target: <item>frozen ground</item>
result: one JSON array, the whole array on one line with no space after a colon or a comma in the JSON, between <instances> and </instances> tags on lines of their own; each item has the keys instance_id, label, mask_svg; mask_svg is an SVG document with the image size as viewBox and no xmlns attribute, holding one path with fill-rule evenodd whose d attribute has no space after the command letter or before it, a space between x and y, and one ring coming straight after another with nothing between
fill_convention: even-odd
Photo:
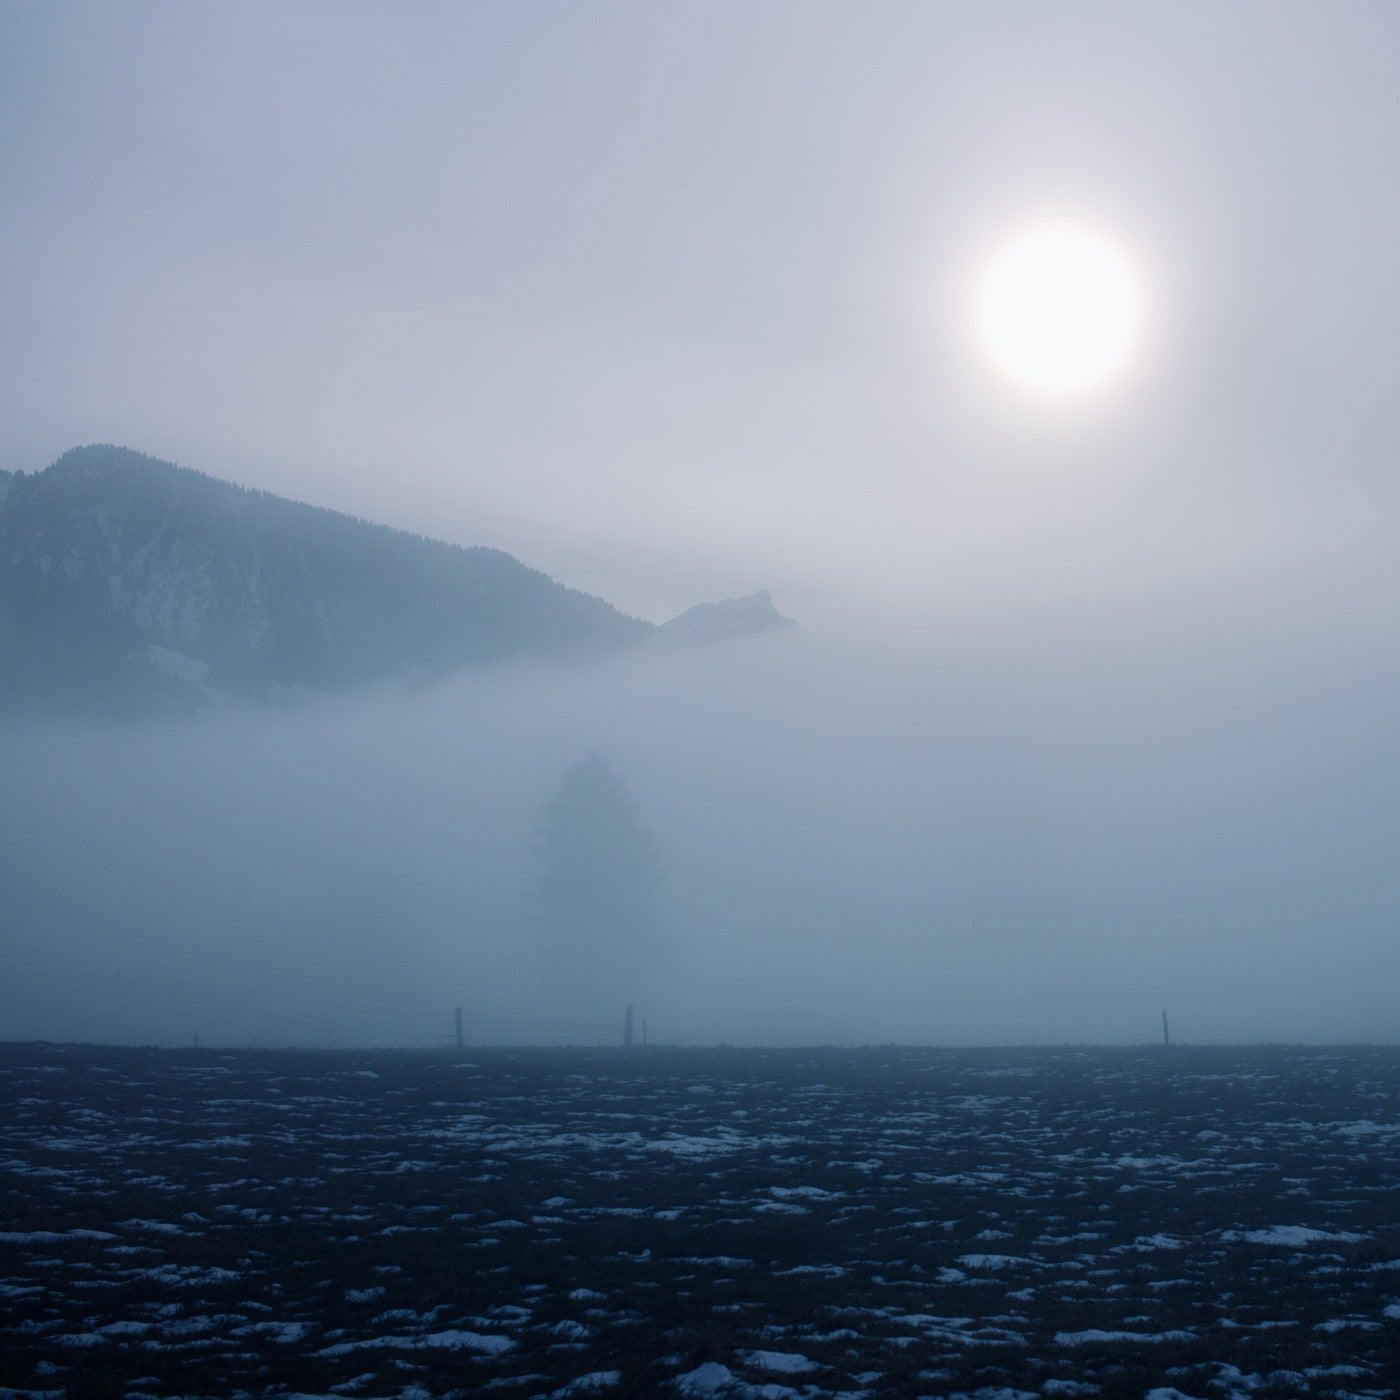
<instances>
[{"instance_id":1,"label":"frozen ground","mask_svg":"<svg viewBox=\"0 0 1400 1400\"><path fill-rule=\"evenodd\" d=\"M460 1059L404 1052L189 1052L0 1045L0 1395L589 1396L956 1396L1252 1397L1393 1395L1400 1376L1400 1049L1247 1049L474 1051Z\"/></svg>"}]
</instances>

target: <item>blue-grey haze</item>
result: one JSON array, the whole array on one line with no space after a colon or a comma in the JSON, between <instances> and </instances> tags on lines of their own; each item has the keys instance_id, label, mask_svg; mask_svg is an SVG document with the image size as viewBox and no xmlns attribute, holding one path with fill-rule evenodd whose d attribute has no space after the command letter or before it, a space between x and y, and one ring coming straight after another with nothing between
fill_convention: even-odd
<instances>
[{"instance_id":1,"label":"blue-grey haze","mask_svg":"<svg viewBox=\"0 0 1400 1400\"><path fill-rule=\"evenodd\" d=\"M1392 855L1400 809L1393 656L1340 639L1325 657L1297 658L1286 619L1242 642L1228 613L1184 636L1174 620L1133 613L1106 629L1003 635L994 655L975 637L898 652L780 636L590 667L538 665L470 672L424 692L321 701L289 714L252 706L176 726L100 729L55 725L5 733L6 799L0 845L7 919L0 1011L8 1035L162 1040L433 1043L461 1003L473 1040L614 1040L633 981L617 973L618 996L582 982L572 997L544 967L529 879L546 808L570 766L596 747L622 777L659 849L665 919L640 1003L658 1040L751 1042L1151 1040L1164 1004L1180 1039L1394 1039L1400 873Z\"/></svg>"},{"instance_id":2,"label":"blue-grey haze","mask_svg":"<svg viewBox=\"0 0 1400 1400\"><path fill-rule=\"evenodd\" d=\"M118 442L225 478L462 544L495 546L628 612L659 621L698 601L769 589L804 637L585 670L527 666L285 713L227 712L173 729L5 729L0 1035L425 1040L460 1000L483 1038L608 1037L621 1009L540 1005L521 894L533 827L569 765L597 747L627 780L662 854L672 963L653 993L664 1039L1147 1039L1165 1002L1183 1038L1395 1038L1398 623L1395 326L1400 323L1399 13L1392 4L324 4L10 3L0 9L0 469L39 470L78 442ZM1118 241L1144 281L1144 340L1128 369L1101 393L1048 403L1000 383L973 345L967 306L977 269L1002 237L1038 217L1078 218Z\"/></svg>"}]
</instances>

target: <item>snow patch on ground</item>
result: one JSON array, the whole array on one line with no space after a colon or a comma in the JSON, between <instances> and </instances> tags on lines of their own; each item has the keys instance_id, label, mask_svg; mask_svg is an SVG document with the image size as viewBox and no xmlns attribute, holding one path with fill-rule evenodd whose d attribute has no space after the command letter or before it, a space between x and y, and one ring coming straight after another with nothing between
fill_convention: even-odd
<instances>
[{"instance_id":1,"label":"snow patch on ground","mask_svg":"<svg viewBox=\"0 0 1400 1400\"><path fill-rule=\"evenodd\" d=\"M616 1387L620 1384L621 1372L617 1370L591 1372L576 1378L551 1393L551 1400L564 1400L569 1397L594 1394L600 1391Z\"/></svg>"},{"instance_id":2,"label":"snow patch on ground","mask_svg":"<svg viewBox=\"0 0 1400 1400\"><path fill-rule=\"evenodd\" d=\"M1368 1236L1348 1231L1326 1231L1298 1225L1275 1225L1268 1228L1245 1231L1230 1230L1222 1233L1221 1239L1230 1242L1242 1241L1255 1244L1291 1247L1298 1247L1321 1242L1356 1243L1364 1241Z\"/></svg>"},{"instance_id":3,"label":"snow patch on ground","mask_svg":"<svg viewBox=\"0 0 1400 1400\"><path fill-rule=\"evenodd\" d=\"M820 1369L818 1364L800 1354L761 1350L742 1350L737 1353L743 1364L771 1373L792 1375L808 1373Z\"/></svg>"},{"instance_id":4,"label":"snow patch on ground","mask_svg":"<svg viewBox=\"0 0 1400 1400\"><path fill-rule=\"evenodd\" d=\"M337 1356L360 1350L383 1349L413 1350L422 1348L464 1350L486 1355L498 1355L514 1348L516 1343L508 1337L475 1333L458 1329L450 1329L422 1336L386 1336L336 1344L314 1353L319 1356Z\"/></svg>"},{"instance_id":5,"label":"snow patch on ground","mask_svg":"<svg viewBox=\"0 0 1400 1400\"><path fill-rule=\"evenodd\" d=\"M1152 1343L1190 1341L1195 1340L1195 1334L1181 1330L1169 1330L1158 1333L1149 1333L1121 1330L1086 1329L1074 1332L1057 1332L1054 1339L1057 1345L1072 1347L1121 1342L1138 1343Z\"/></svg>"},{"instance_id":6,"label":"snow patch on ground","mask_svg":"<svg viewBox=\"0 0 1400 1400\"><path fill-rule=\"evenodd\" d=\"M736 1379L728 1367L716 1362L706 1362L674 1380L674 1386L682 1395L693 1396L719 1395L736 1387Z\"/></svg>"}]
</instances>

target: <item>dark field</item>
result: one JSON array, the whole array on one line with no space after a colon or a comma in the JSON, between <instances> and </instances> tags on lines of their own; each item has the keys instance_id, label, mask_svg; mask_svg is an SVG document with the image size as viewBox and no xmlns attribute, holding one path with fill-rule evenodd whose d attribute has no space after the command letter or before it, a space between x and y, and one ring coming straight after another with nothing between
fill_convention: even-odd
<instances>
[{"instance_id":1,"label":"dark field","mask_svg":"<svg viewBox=\"0 0 1400 1400\"><path fill-rule=\"evenodd\" d=\"M746 1396L1146 1396L1390 1395L1400 1379L1400 1110L1400 1049L1248 1049L471 1051L460 1059L417 1052L198 1052L15 1045L0 1048L4 1214L0 1245L0 1382L16 1391L73 1397L306 1393L364 1397L730 1394Z\"/></svg>"}]
</instances>

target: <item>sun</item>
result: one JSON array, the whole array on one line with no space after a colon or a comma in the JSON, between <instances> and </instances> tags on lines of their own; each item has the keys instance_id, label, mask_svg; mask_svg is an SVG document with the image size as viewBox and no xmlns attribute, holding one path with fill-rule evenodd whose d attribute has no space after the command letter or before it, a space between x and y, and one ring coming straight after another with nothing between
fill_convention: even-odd
<instances>
[{"instance_id":1,"label":"sun","mask_svg":"<svg viewBox=\"0 0 1400 1400\"><path fill-rule=\"evenodd\" d=\"M976 321L981 338L1000 368L1023 385L1047 395L1077 394L1099 383L1125 362L1138 336L1141 298L1131 268L1113 246L1092 232L1070 225L1049 225L1030 230L1000 250L983 276L977 292Z\"/></svg>"}]
</instances>

